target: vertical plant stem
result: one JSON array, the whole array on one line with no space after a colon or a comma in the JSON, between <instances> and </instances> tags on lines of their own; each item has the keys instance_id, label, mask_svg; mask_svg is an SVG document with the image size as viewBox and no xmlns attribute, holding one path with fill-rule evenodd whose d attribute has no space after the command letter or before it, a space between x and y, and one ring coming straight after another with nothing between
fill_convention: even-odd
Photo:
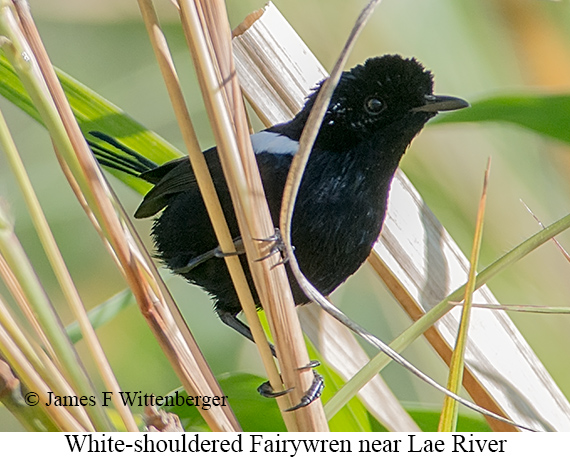
<instances>
[{"instance_id":1,"label":"vertical plant stem","mask_svg":"<svg viewBox=\"0 0 570 457\"><path fill-rule=\"evenodd\" d=\"M15 0L15 8L26 37L19 40L27 47L24 52L11 57L26 56L26 62L17 61L15 67L38 110L54 141L60 162L73 190L84 209L105 241L134 294L145 318L188 392L211 396L222 394L218 384L206 363L171 296L159 276L153 263L97 165L82 135L44 48L34 23L24 2ZM213 408L199 411L214 431L235 430L239 428L230 408Z\"/></svg>"},{"instance_id":2,"label":"vertical plant stem","mask_svg":"<svg viewBox=\"0 0 570 457\"><path fill-rule=\"evenodd\" d=\"M156 14L151 0L139 0L139 6L160 68L170 97L189 156L193 171L195 176L222 252L230 252L235 251L232 236L227 225L212 179L203 154L200 149L196 134L191 121L171 55L165 38L160 28ZM254 317L248 315L248 322L255 340L262 342L259 346L266 370L269 374L269 378L281 388L279 374L275 366L266 338L255 311ZM249 309L256 310L251 293L238 256L226 256L225 261L236 288L240 303L251 303Z\"/></svg>"},{"instance_id":3,"label":"vertical plant stem","mask_svg":"<svg viewBox=\"0 0 570 457\"><path fill-rule=\"evenodd\" d=\"M216 140L220 157L229 188L253 277L260 298L269 318L276 344L277 353L286 387L295 387L291 394L293 404L298 402L303 394L311 385L313 378L311 370L297 370L301 366L306 366L309 361L283 266L272 269L273 259L256 262L264 254L253 240L268 238L274 231L269 215L251 146L246 122L230 115L227 106L228 102L233 108L232 113L237 116L244 116L243 104L235 78L231 54L229 26L221 2L207 3L184 0L180 2L183 26L197 71ZM299 430L326 430L327 425L318 401L308 407L295 412ZM254 307L242 302L242 307L251 324L257 317Z\"/></svg>"},{"instance_id":4,"label":"vertical plant stem","mask_svg":"<svg viewBox=\"0 0 570 457\"><path fill-rule=\"evenodd\" d=\"M10 164L22 191L38 236L64 295L79 325L84 338L106 387L109 391L113 392L114 404L125 426L128 431L139 431L134 418L128 407L120 401L120 388L88 317L84 306L63 259L41 207L9 131L2 113L0 111L0 143L6 153Z\"/></svg>"}]
</instances>

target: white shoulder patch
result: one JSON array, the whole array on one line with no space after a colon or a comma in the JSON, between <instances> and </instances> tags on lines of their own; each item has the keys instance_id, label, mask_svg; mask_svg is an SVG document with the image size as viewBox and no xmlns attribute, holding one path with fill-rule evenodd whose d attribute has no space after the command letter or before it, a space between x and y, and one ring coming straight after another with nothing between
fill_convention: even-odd
<instances>
[{"instance_id":1,"label":"white shoulder patch","mask_svg":"<svg viewBox=\"0 0 570 457\"><path fill-rule=\"evenodd\" d=\"M250 136L254 152L257 154L262 152L266 152L276 154L294 155L297 151L299 146L298 142L278 133L263 131Z\"/></svg>"}]
</instances>

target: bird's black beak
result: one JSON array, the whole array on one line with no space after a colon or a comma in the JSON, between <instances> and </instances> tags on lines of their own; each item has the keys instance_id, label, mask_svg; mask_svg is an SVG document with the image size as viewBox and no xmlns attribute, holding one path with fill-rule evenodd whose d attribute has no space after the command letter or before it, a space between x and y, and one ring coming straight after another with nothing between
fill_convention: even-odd
<instances>
[{"instance_id":1,"label":"bird's black beak","mask_svg":"<svg viewBox=\"0 0 570 457\"><path fill-rule=\"evenodd\" d=\"M410 111L415 112L430 112L435 113L441 111L449 111L453 110L462 109L470 106L468 102L460 98L449 96L439 96L430 94L425 96L424 105L414 108Z\"/></svg>"}]
</instances>

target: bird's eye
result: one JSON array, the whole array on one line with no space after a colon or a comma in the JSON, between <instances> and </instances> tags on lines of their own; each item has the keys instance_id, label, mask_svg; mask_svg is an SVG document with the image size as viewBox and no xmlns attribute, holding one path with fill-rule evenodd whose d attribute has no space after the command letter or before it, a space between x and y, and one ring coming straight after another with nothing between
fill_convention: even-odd
<instances>
[{"instance_id":1,"label":"bird's eye","mask_svg":"<svg viewBox=\"0 0 570 457\"><path fill-rule=\"evenodd\" d=\"M386 109L386 105L382 100L375 97L370 97L365 101L364 105L366 112L371 115L377 115L379 114Z\"/></svg>"}]
</instances>

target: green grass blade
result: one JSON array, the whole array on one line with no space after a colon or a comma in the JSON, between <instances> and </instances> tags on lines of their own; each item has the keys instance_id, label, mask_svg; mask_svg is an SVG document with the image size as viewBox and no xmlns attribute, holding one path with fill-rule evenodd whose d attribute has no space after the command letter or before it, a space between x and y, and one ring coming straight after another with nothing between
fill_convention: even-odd
<instances>
[{"instance_id":1,"label":"green grass blade","mask_svg":"<svg viewBox=\"0 0 570 457\"><path fill-rule=\"evenodd\" d=\"M218 380L224 392L227 396L227 402L235 412L240 424L245 432L285 432L286 428L276 402L263 397L257 392L257 387L266 380L256 375L241 373L233 373L219 376ZM180 419L182 425L186 431L210 431L208 427L198 410L202 405L196 405L178 402L178 405L163 407L166 411L176 414ZM186 398L188 394L182 389L177 389L178 395ZM176 398L176 391L168 394Z\"/></svg>"},{"instance_id":2,"label":"green grass blade","mask_svg":"<svg viewBox=\"0 0 570 457\"><path fill-rule=\"evenodd\" d=\"M414 420L420 427L423 432L436 432L437 430L440 416L440 412L435 408L428 408L420 406L406 406L406 410ZM459 412L458 421L457 432L490 432L492 431L486 421L479 415L475 415L470 410Z\"/></svg>"}]
</instances>

